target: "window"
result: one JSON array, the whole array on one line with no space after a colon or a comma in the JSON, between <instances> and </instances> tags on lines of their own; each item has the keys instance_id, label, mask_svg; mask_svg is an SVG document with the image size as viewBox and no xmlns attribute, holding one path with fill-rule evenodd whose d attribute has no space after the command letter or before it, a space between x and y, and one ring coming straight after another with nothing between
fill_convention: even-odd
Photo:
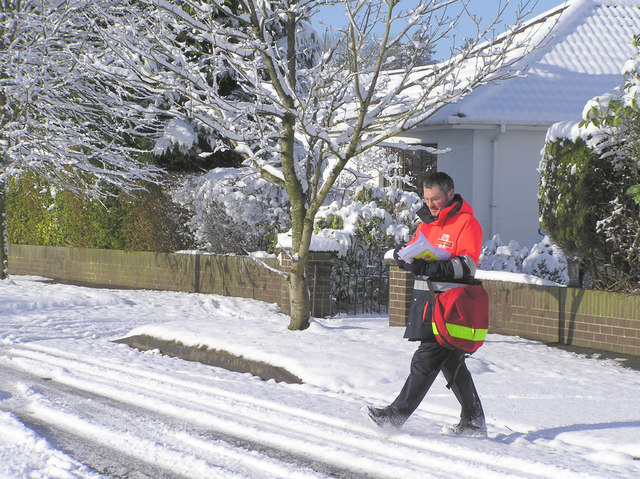
<instances>
[{"instance_id":1,"label":"window","mask_svg":"<svg viewBox=\"0 0 640 479\"><path fill-rule=\"evenodd\" d=\"M401 187L406 191L411 191L415 192L422 198L422 184L424 176L437 171L437 155L423 150L416 150L410 151L391 148L389 149L396 151L398 162L398 167L397 174L403 176L409 176L412 185L398 182L397 186ZM432 148L438 148L434 143L427 145L420 145ZM385 181L385 187L389 183Z\"/></svg>"}]
</instances>

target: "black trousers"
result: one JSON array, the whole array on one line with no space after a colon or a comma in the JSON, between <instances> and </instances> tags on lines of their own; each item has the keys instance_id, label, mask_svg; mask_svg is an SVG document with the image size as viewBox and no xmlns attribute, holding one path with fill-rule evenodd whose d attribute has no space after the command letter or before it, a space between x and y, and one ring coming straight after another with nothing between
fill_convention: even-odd
<instances>
[{"instance_id":1,"label":"black trousers","mask_svg":"<svg viewBox=\"0 0 640 479\"><path fill-rule=\"evenodd\" d=\"M454 380L451 384L451 388L462 408L461 421L472 421L480 417L484 418L484 412L471 375L466 366L464 355L441 346L435 342L422 342L412 357L410 373L399 395L391 405L392 410L405 420L414 412L424 398L441 369L445 378L449 383L455 374Z\"/></svg>"}]
</instances>

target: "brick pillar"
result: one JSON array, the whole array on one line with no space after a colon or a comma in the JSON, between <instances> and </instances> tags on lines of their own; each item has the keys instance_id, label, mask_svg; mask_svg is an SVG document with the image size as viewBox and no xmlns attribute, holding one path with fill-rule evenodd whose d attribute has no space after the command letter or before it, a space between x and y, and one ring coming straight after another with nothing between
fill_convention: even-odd
<instances>
[{"instance_id":1,"label":"brick pillar","mask_svg":"<svg viewBox=\"0 0 640 479\"><path fill-rule=\"evenodd\" d=\"M311 316L320 318L328 316L333 312L331 298L331 279L333 259L335 255L331 252L311 252L308 258L306 270L307 281L311 297ZM282 283L280 298L280 303L281 312L285 314L290 314L289 304L288 285L286 278ZM286 253L282 253L280 264L281 270L288 274L291 268L291 261L289 257Z\"/></svg>"},{"instance_id":2,"label":"brick pillar","mask_svg":"<svg viewBox=\"0 0 640 479\"><path fill-rule=\"evenodd\" d=\"M390 266L389 279L389 326L398 326L403 327L406 325L406 321L412 302L414 278L411 274L393 264Z\"/></svg>"}]
</instances>

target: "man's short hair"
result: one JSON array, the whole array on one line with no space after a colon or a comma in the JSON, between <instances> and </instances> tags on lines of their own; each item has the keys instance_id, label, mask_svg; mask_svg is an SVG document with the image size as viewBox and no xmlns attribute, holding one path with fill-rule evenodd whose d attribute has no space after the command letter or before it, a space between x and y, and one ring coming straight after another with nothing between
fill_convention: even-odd
<instances>
[{"instance_id":1,"label":"man's short hair","mask_svg":"<svg viewBox=\"0 0 640 479\"><path fill-rule=\"evenodd\" d=\"M447 174L443 172L435 172L426 176L423 181L423 188L431 188L435 185L439 186L445 193L450 191L454 189L454 182L452 178Z\"/></svg>"}]
</instances>

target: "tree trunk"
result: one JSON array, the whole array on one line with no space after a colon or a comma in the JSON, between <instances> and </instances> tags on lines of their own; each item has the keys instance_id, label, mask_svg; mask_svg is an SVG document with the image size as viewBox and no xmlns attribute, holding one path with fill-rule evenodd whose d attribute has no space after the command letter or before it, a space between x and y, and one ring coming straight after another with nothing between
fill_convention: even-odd
<instances>
[{"instance_id":1,"label":"tree trunk","mask_svg":"<svg viewBox=\"0 0 640 479\"><path fill-rule=\"evenodd\" d=\"M0 280L5 280L8 276L8 238L7 225L6 210L5 187L5 182L0 180Z\"/></svg>"},{"instance_id":2,"label":"tree trunk","mask_svg":"<svg viewBox=\"0 0 640 479\"><path fill-rule=\"evenodd\" d=\"M310 312L310 302L309 291L305 271L305 264L294 259L292 263L291 271L288 279L290 314L290 323L288 327L291 330L303 330L309 328Z\"/></svg>"}]
</instances>

